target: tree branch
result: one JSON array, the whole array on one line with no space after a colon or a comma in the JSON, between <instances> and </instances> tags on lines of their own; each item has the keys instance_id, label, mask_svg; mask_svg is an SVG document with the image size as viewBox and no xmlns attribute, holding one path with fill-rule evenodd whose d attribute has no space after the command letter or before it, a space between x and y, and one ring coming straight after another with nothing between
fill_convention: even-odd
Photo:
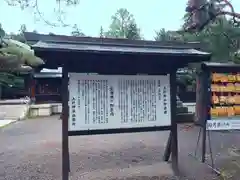
<instances>
[{"instance_id":1,"label":"tree branch","mask_svg":"<svg viewBox=\"0 0 240 180\"><path fill-rule=\"evenodd\" d=\"M65 24L62 19L61 14L62 14L61 9L61 1L59 0L58 2L57 0L58 6L57 12L58 16L58 20L60 23L61 24L53 23L45 19L42 12L40 10L38 4L38 0L35 0L35 3L34 8L35 8L37 13L42 20L48 25L56 27L60 27L61 26L66 27L70 26L69 24Z\"/></svg>"},{"instance_id":2,"label":"tree branch","mask_svg":"<svg viewBox=\"0 0 240 180\"><path fill-rule=\"evenodd\" d=\"M66 3L63 3L67 6L76 5L80 3L80 0L55 0L56 4L57 4L57 8L55 8L55 12L57 15L57 21L60 23L54 23L47 20L44 16L39 7L39 1L37 0L3 0L10 6L20 6L22 10L23 9L28 8L32 8L35 10L35 14L45 23L50 26L57 27L68 27L72 25L64 23L62 16L64 12L62 11L61 10L61 5L64 1ZM52 1L54 0L50 0Z\"/></svg>"},{"instance_id":3,"label":"tree branch","mask_svg":"<svg viewBox=\"0 0 240 180\"><path fill-rule=\"evenodd\" d=\"M240 13L231 12L225 11L221 11L221 14L219 15L226 15L231 16L235 18L240 19Z\"/></svg>"},{"instance_id":4,"label":"tree branch","mask_svg":"<svg viewBox=\"0 0 240 180\"><path fill-rule=\"evenodd\" d=\"M227 0L219 0L221 1L215 0L216 5L212 2L206 2L205 4L201 5L200 0L189 0L188 7L187 5L186 11L191 14L190 15L189 19L191 19L194 21L187 27L186 31L196 30L200 31L204 29L204 27L210 23L210 22L215 20L218 16L226 15L228 16L232 16L234 24L235 23L237 23L236 18L239 19L240 19L240 13L236 13L232 4ZM201 20L195 17L197 17L197 13L203 12L208 14L208 19L203 22L199 21ZM227 7L229 7L231 11L226 11L223 9ZM217 7L216 6L221 5L223 6L223 8ZM223 2L226 4L221 4Z\"/></svg>"}]
</instances>

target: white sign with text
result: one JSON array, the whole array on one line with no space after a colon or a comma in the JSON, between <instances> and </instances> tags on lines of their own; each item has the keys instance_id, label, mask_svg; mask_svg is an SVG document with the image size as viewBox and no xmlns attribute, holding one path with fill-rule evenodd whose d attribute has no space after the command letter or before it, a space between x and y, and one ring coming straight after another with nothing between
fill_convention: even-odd
<instances>
[{"instance_id":1,"label":"white sign with text","mask_svg":"<svg viewBox=\"0 0 240 180\"><path fill-rule=\"evenodd\" d=\"M143 127L166 126L171 126L170 94L170 75L89 75L78 73L69 73L69 131L93 130L108 129L130 128Z\"/></svg>"},{"instance_id":2,"label":"white sign with text","mask_svg":"<svg viewBox=\"0 0 240 180\"><path fill-rule=\"evenodd\" d=\"M213 119L215 120L207 120L207 122L206 129L209 130L239 130L240 128L240 122L239 118L238 120L220 119L220 120L215 119L217 120Z\"/></svg>"}]
</instances>

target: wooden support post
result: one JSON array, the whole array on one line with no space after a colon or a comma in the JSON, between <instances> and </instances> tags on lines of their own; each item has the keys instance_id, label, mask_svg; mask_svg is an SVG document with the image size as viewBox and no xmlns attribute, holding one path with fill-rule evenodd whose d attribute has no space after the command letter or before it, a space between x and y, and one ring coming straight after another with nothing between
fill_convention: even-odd
<instances>
[{"instance_id":1,"label":"wooden support post","mask_svg":"<svg viewBox=\"0 0 240 180\"><path fill-rule=\"evenodd\" d=\"M172 133L170 132L167 143L164 154L163 160L165 161L169 161L169 160L171 153L171 147L172 137Z\"/></svg>"},{"instance_id":2,"label":"wooden support post","mask_svg":"<svg viewBox=\"0 0 240 180\"><path fill-rule=\"evenodd\" d=\"M62 89L63 95L62 108L62 180L67 180L69 179L70 163L69 151L68 126L68 117L69 113L68 104L68 71L67 67L63 66L62 76L63 78Z\"/></svg>"},{"instance_id":3,"label":"wooden support post","mask_svg":"<svg viewBox=\"0 0 240 180\"><path fill-rule=\"evenodd\" d=\"M32 103L35 103L36 97L36 79L35 81L34 77L32 72L29 79L29 95Z\"/></svg>"},{"instance_id":4,"label":"wooden support post","mask_svg":"<svg viewBox=\"0 0 240 180\"><path fill-rule=\"evenodd\" d=\"M176 90L176 72L177 70L173 71L175 72L171 72L170 77L170 93L171 111L171 131L170 135L171 147L171 155L173 171L174 169L175 173L177 173L179 172L178 165L178 137L177 120L177 115L176 117L177 111L177 107Z\"/></svg>"}]
</instances>

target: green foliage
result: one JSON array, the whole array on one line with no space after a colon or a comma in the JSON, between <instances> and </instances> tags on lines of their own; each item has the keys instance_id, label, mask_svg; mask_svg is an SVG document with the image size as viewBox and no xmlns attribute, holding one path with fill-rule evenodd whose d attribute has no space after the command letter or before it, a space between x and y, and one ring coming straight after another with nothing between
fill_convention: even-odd
<instances>
[{"instance_id":1,"label":"green foliage","mask_svg":"<svg viewBox=\"0 0 240 180\"><path fill-rule=\"evenodd\" d=\"M212 61L222 62L226 62L230 61L237 62L239 61L239 53L240 47L240 27L235 25L232 21L228 20L223 16L219 16L214 22L210 23L201 31L196 33L183 31L181 30L177 32L169 31L164 30L166 29L162 29L156 33L155 40L162 41L169 41L192 42L198 42L202 43L206 45L202 50L212 53ZM187 14L184 18L186 19Z\"/></svg>"},{"instance_id":2,"label":"green foliage","mask_svg":"<svg viewBox=\"0 0 240 180\"><path fill-rule=\"evenodd\" d=\"M26 25L24 24L23 23L20 27L20 31L19 29L20 34L22 34L27 31Z\"/></svg>"},{"instance_id":3,"label":"green foliage","mask_svg":"<svg viewBox=\"0 0 240 180\"><path fill-rule=\"evenodd\" d=\"M71 33L72 36L81 37L86 35L82 32L81 31L78 27L76 23L73 27L73 31Z\"/></svg>"},{"instance_id":4,"label":"green foliage","mask_svg":"<svg viewBox=\"0 0 240 180\"><path fill-rule=\"evenodd\" d=\"M240 26L225 18L225 16L220 16L207 25L206 25L202 31L193 33L194 32L179 31L180 39L183 42L200 42L204 44L203 50L207 51L212 53L212 61L219 62L227 62L231 61L235 63L240 63ZM195 86L194 75L189 73L184 75L178 75L178 82L187 86L189 83ZM161 37L171 36L167 38L173 40L173 35L163 31L162 31L158 34L159 39L165 39ZM185 22L183 29L186 23L187 24L186 20L189 18L187 13L184 18ZM193 79L190 78L193 77Z\"/></svg>"},{"instance_id":5,"label":"green foliage","mask_svg":"<svg viewBox=\"0 0 240 180\"><path fill-rule=\"evenodd\" d=\"M23 78L20 77L16 75L11 73L1 72L0 73L0 86L9 87L13 87L22 88L22 87L24 84L24 82Z\"/></svg>"},{"instance_id":6,"label":"green foliage","mask_svg":"<svg viewBox=\"0 0 240 180\"><path fill-rule=\"evenodd\" d=\"M156 31L156 34L154 38L156 41L164 41L162 42L167 41L180 41L181 39L181 38L180 34L177 33L173 31L167 31L163 28L158 31Z\"/></svg>"},{"instance_id":7,"label":"green foliage","mask_svg":"<svg viewBox=\"0 0 240 180\"><path fill-rule=\"evenodd\" d=\"M28 45L20 42L20 41L25 42L25 39L23 34L26 30L26 26L22 25L20 29L19 34L13 34L7 35L4 31L0 25L0 33L1 37L0 46L0 86L13 87L18 87L22 85L22 79L15 75L13 75L13 72L20 72L27 71L31 70L31 67L36 67L40 65L44 64L43 60L38 57L35 56L34 53Z\"/></svg>"},{"instance_id":8,"label":"green foliage","mask_svg":"<svg viewBox=\"0 0 240 180\"><path fill-rule=\"evenodd\" d=\"M0 22L0 39L1 39L5 36L5 32Z\"/></svg>"},{"instance_id":9,"label":"green foliage","mask_svg":"<svg viewBox=\"0 0 240 180\"><path fill-rule=\"evenodd\" d=\"M187 9L186 7L187 15L184 17L188 17L185 21L184 25L186 29L197 32L201 31L207 25L213 21L214 21L221 15L227 14L231 16L240 18L239 14L233 12L235 11L231 9L232 7L231 3L227 0L228 1L222 0L189 0L187 4ZM230 11L226 10L230 8Z\"/></svg>"},{"instance_id":10,"label":"green foliage","mask_svg":"<svg viewBox=\"0 0 240 180\"><path fill-rule=\"evenodd\" d=\"M185 87L185 88L190 87L190 89L195 89L196 87L196 70L193 68L185 68L184 71L184 73L177 73L177 83L180 84Z\"/></svg>"},{"instance_id":11,"label":"green foliage","mask_svg":"<svg viewBox=\"0 0 240 180\"><path fill-rule=\"evenodd\" d=\"M19 33L18 34L12 33L11 33L7 35L8 37L8 38L24 43L26 43L26 40L24 36L24 32L28 31L27 30L27 28L25 24L22 24L19 30Z\"/></svg>"},{"instance_id":12,"label":"green foliage","mask_svg":"<svg viewBox=\"0 0 240 180\"><path fill-rule=\"evenodd\" d=\"M103 38L104 36L104 30L102 26L101 25L100 30L99 37Z\"/></svg>"},{"instance_id":13,"label":"green foliage","mask_svg":"<svg viewBox=\"0 0 240 180\"><path fill-rule=\"evenodd\" d=\"M240 37L240 23L239 21L240 17L239 13L234 12L234 7L232 7L231 1L217 0L189 0L187 7L187 12L184 17L184 23L183 28L197 32L199 38L197 39L201 42L206 42L209 46L208 52L209 50L213 55L212 61L225 62L232 61L239 64ZM230 20L226 19L225 15L232 16ZM198 8L195 12L192 7Z\"/></svg>"},{"instance_id":14,"label":"green foliage","mask_svg":"<svg viewBox=\"0 0 240 180\"><path fill-rule=\"evenodd\" d=\"M136 23L134 22L130 22L129 26L127 27L126 38L129 39L136 40L140 40L141 38L140 33L140 29L138 28Z\"/></svg>"},{"instance_id":15,"label":"green foliage","mask_svg":"<svg viewBox=\"0 0 240 180\"><path fill-rule=\"evenodd\" d=\"M216 24L211 24L205 31L206 36L205 39L207 38L207 40L210 45L210 52L212 52L213 56L213 61L227 61L231 60L232 61L234 60L233 53L236 52L239 47L234 41L239 41L240 29L233 26L232 27L232 23L223 18L217 20Z\"/></svg>"},{"instance_id":16,"label":"green foliage","mask_svg":"<svg viewBox=\"0 0 240 180\"><path fill-rule=\"evenodd\" d=\"M106 37L115 38L122 38L137 39L141 39L140 33L140 29L138 28L134 18L132 14L126 9L122 8L121 8L117 10L117 12L112 17L112 22L109 27L109 29L105 34Z\"/></svg>"},{"instance_id":17,"label":"green foliage","mask_svg":"<svg viewBox=\"0 0 240 180\"><path fill-rule=\"evenodd\" d=\"M40 65L44 64L43 60L42 60L34 55L34 51L32 51L30 47L25 44L20 43L20 42L9 39L3 39L4 44L3 42L2 48L0 48L0 55L2 55L2 59L0 59L0 62L4 62L8 56L12 56L13 57L10 57L12 61L15 60L20 65L24 64L32 67L36 67ZM18 57L14 59L13 56L15 56ZM5 65L7 64L6 62Z\"/></svg>"}]
</instances>

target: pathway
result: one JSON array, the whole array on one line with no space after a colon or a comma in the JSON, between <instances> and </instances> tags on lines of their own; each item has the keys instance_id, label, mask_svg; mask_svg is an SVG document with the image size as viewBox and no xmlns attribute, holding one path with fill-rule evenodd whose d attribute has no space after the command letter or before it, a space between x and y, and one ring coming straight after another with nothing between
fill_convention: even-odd
<instances>
[{"instance_id":1,"label":"pathway","mask_svg":"<svg viewBox=\"0 0 240 180\"><path fill-rule=\"evenodd\" d=\"M70 137L71 180L84 179L95 180L111 180L116 179L121 180L125 179L132 180L141 180L160 179L164 177L170 179L175 179L171 174L171 170L169 170L169 166L162 162L162 156L164 151L164 147L168 136L168 132L150 132L148 133L120 134L114 135L101 135L78 137ZM11 125L0 129L0 176L5 180L61 180L61 122L57 116L52 117L23 121L19 121ZM217 179L207 166L200 163L188 156L188 152L193 152L196 144L197 134L197 129L190 129L187 131L181 126L179 129L179 161L181 172L188 177L181 178L184 180L188 179L203 180ZM222 166L232 164L237 172L230 172L236 177L240 177L240 172L232 162L231 157L237 160L237 153L232 153L230 157L228 147L240 145L239 140L240 135L236 132L232 133L213 133L214 153L221 152L221 158L218 158L218 165ZM230 171L224 170L225 174ZM220 163L225 162L225 164Z\"/></svg>"}]
</instances>

